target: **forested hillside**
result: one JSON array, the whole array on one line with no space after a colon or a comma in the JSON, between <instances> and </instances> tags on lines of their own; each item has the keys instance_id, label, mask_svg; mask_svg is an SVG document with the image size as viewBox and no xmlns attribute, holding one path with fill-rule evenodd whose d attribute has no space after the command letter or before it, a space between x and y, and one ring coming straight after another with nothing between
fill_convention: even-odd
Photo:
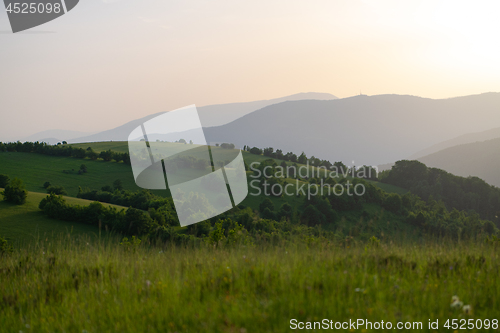
<instances>
[{"instance_id":1,"label":"forested hillside","mask_svg":"<svg viewBox=\"0 0 500 333\"><path fill-rule=\"evenodd\" d=\"M84 223L103 227L127 235L143 236L147 235L177 242L193 241L202 238L247 236L249 240L280 238L288 238L292 235L322 236L344 242L347 236L367 241L370 237L399 239L408 237L414 239L426 235L455 238L485 237L497 233L495 204L499 201L497 190L478 179L469 180L450 175L440 170L429 169L419 162L398 161L396 168L382 175L387 186L397 186L409 189L411 193L402 194L388 193L376 186L377 174L369 175L364 168L349 168L342 163L323 160L303 154L283 153L281 149L245 147L248 161L254 161L247 168L247 177L252 188L261 191L258 195L250 195L237 207L221 215L182 229L178 228L179 223L171 199L152 191L126 188L120 179L101 180L100 186L85 185L85 180L92 172L92 168L55 171L83 184L75 195L80 198L130 207L126 212L114 211L97 204L82 208L69 205L58 194L64 191L64 183L54 184L43 184L51 195L40 202L40 210L49 217L65 221ZM65 145L51 146L35 143L0 144L4 153L18 156L24 154L49 155L49 159L62 155L73 161L100 163L104 166L118 166L129 163L128 153L105 150L97 152L92 149L75 148ZM315 194L297 191L292 195L265 192L265 182L273 185L290 186L295 190L303 187L317 189ZM313 172L306 177L299 174L280 175L281 170L299 165ZM360 185L364 190L362 195L354 195L348 191ZM35 173L44 165L32 165L31 170ZM338 174L332 176L332 169L341 170ZM19 153L15 151L29 151L32 153Z\"/></svg>"}]
</instances>

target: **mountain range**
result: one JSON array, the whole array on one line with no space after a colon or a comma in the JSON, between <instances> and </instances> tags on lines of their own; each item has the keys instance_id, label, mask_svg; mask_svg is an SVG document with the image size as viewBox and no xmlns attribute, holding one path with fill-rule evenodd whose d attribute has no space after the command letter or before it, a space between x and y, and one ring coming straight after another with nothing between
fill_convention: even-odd
<instances>
[{"instance_id":1,"label":"mountain range","mask_svg":"<svg viewBox=\"0 0 500 333\"><path fill-rule=\"evenodd\" d=\"M267 106L287 101L306 100L333 100L338 98L330 93L321 93L311 92L309 93L300 93L284 97L274 99L249 102L222 104L197 107L198 112L202 126L207 127L223 125L242 117L250 113ZM109 141L126 141L131 131L146 121L164 113L160 112L137 119L115 128L92 135L72 139L68 141L73 143L86 142Z\"/></svg>"},{"instance_id":2,"label":"mountain range","mask_svg":"<svg viewBox=\"0 0 500 333\"><path fill-rule=\"evenodd\" d=\"M500 179L497 175L500 165L500 159L495 159L500 146L500 108L500 93L491 93L446 99L430 99L406 95L382 95L370 96L362 95L340 99L330 94L304 93L271 100L206 106L197 108L208 143L234 142L240 149L243 145L277 148L299 154L303 151L318 158L358 165L363 164L378 165L383 170L381 163L403 159L417 159L432 167L437 167L461 176L479 176L494 185L500 186ZM133 121L113 129L83 137L72 131L44 131L30 137L24 141L42 141L41 137L62 138L69 142L126 141L131 131L139 125L162 113L157 113ZM176 141L180 139L190 140L192 131L168 134L149 133L149 140Z\"/></svg>"},{"instance_id":3,"label":"mountain range","mask_svg":"<svg viewBox=\"0 0 500 333\"><path fill-rule=\"evenodd\" d=\"M52 130L47 130L36 133L27 137L22 138L20 141L25 142L27 141L32 142L40 141L38 142L45 142L49 144L57 144L58 142L67 141L80 137L94 134L97 132L84 132L68 130L54 129Z\"/></svg>"},{"instance_id":4,"label":"mountain range","mask_svg":"<svg viewBox=\"0 0 500 333\"><path fill-rule=\"evenodd\" d=\"M353 160L355 165L366 164L374 165L406 158L413 152L419 151L436 143L472 131L484 131L500 125L500 93L487 93L478 95L446 99L430 99L412 96L394 95L361 96L327 101L307 100L280 103L263 108L223 126L205 128L205 135L209 142L231 142L241 147L245 145L277 148L298 153L305 152L309 155L334 161L342 160L349 165ZM170 139L179 138L189 139L189 132L170 135Z\"/></svg>"},{"instance_id":5,"label":"mountain range","mask_svg":"<svg viewBox=\"0 0 500 333\"><path fill-rule=\"evenodd\" d=\"M361 95L343 99L317 100L310 99L273 103L277 100L268 100L269 105L245 115L229 123L218 126L203 126L208 143L229 142L241 147L245 145L278 148L299 154L303 151L318 158L358 165L363 164L376 165L407 158L413 153L420 151L437 143L471 132L478 132L500 127L500 93L487 93L483 94L445 99L430 99L407 95L379 95L371 96ZM70 142L115 141L125 141L134 128L158 114L153 114L113 129L90 136L69 140ZM193 132L187 131L179 133L162 134L148 133L149 140L177 141L182 138L189 141ZM207 123L209 113L203 107L198 110L203 124ZM235 107L235 112L248 112L242 111Z\"/></svg>"}]
</instances>

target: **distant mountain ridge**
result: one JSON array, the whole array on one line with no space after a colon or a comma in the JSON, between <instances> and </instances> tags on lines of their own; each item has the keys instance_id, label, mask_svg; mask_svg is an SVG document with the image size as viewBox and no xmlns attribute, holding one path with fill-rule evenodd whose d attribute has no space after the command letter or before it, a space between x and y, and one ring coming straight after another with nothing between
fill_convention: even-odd
<instances>
[{"instance_id":1,"label":"distant mountain ridge","mask_svg":"<svg viewBox=\"0 0 500 333\"><path fill-rule=\"evenodd\" d=\"M354 165L367 164L374 165L408 158L411 153L422 150L435 144L466 133L486 131L494 127L500 127L500 93L487 93L483 94L445 99L430 99L407 95L396 95L356 96L347 98L330 100L308 100L288 101L270 105L221 126L203 128L208 143L221 142L231 142L242 148L245 145L277 148L299 154L303 151L318 158L334 161L340 160L349 165L354 161ZM156 115L151 115L111 130L83 139L72 140L72 142L121 140L126 140L128 135L135 127ZM166 135L158 134L148 135L149 140L159 140L174 141L181 139L190 140L190 131ZM199 118L203 118L202 111Z\"/></svg>"},{"instance_id":2,"label":"distant mountain ridge","mask_svg":"<svg viewBox=\"0 0 500 333\"><path fill-rule=\"evenodd\" d=\"M441 169L453 174L464 177L473 176L479 177L488 183L495 186L500 187L500 138L496 138L490 140L459 145L445 149L435 153L417 159L429 167L433 167Z\"/></svg>"},{"instance_id":3,"label":"distant mountain ridge","mask_svg":"<svg viewBox=\"0 0 500 333\"><path fill-rule=\"evenodd\" d=\"M454 146L471 143L485 141L497 138L500 138L500 128L494 128L489 130L476 133L468 133L452 139L441 142L418 152L410 156L408 159L417 159Z\"/></svg>"},{"instance_id":4,"label":"distant mountain ridge","mask_svg":"<svg viewBox=\"0 0 500 333\"><path fill-rule=\"evenodd\" d=\"M275 99L247 102L212 105L207 106L197 107L198 113L203 127L219 126L226 124L261 108L286 101L305 100L332 100L338 97L328 93L322 93L310 92L308 93L300 93ZM159 112L127 123L118 127L92 135L74 138L69 141L73 143L107 141L126 141L131 131L144 122L165 112Z\"/></svg>"},{"instance_id":5,"label":"distant mountain ridge","mask_svg":"<svg viewBox=\"0 0 500 333\"><path fill-rule=\"evenodd\" d=\"M57 144L58 142L67 141L79 137L94 134L96 132L84 132L68 130L56 129L51 130L47 130L36 133L27 137L22 138L21 142L27 142L25 141L34 142L38 141L41 142L45 142L49 144Z\"/></svg>"},{"instance_id":6,"label":"distant mountain ridge","mask_svg":"<svg viewBox=\"0 0 500 333\"><path fill-rule=\"evenodd\" d=\"M350 165L353 160L355 165L365 164L376 165L381 163L403 159L413 152L421 150L435 143L473 131L483 131L495 126L500 126L500 93L485 93L485 94L445 99L430 99L406 95L392 95L358 96L328 101L301 101L285 102L269 106L254 112L226 125L204 129L207 140L211 142L231 142L241 147L245 145L278 148L300 154L303 151L316 157L333 161L341 160ZM177 133L178 138L189 140L189 133Z\"/></svg>"}]
</instances>

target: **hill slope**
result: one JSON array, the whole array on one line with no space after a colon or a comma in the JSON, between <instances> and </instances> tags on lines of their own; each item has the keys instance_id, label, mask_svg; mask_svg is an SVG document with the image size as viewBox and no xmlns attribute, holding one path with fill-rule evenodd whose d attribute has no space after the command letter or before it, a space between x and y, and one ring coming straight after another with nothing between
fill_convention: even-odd
<instances>
[{"instance_id":1,"label":"hill slope","mask_svg":"<svg viewBox=\"0 0 500 333\"><path fill-rule=\"evenodd\" d=\"M448 148L460 145L477 142L485 141L497 138L500 138L500 128L495 128L486 131L475 133L471 133L465 134L455 138L441 142L418 152L410 156L408 159L418 159L425 156L429 155Z\"/></svg>"},{"instance_id":2,"label":"hill slope","mask_svg":"<svg viewBox=\"0 0 500 333\"><path fill-rule=\"evenodd\" d=\"M48 130L39 132L24 138L19 141L26 142L24 141L35 142L37 141L42 142L46 142L50 144L56 144L62 141L68 141L75 138L94 134L96 133L90 133L75 131L67 130L55 129L53 130Z\"/></svg>"},{"instance_id":3,"label":"hill slope","mask_svg":"<svg viewBox=\"0 0 500 333\"><path fill-rule=\"evenodd\" d=\"M48 195L43 193L29 192L26 204L22 205L15 205L4 201L0 199L0 236L5 237L16 244L20 245L26 242L31 242L40 238L42 241L49 240L53 240L58 236L62 234L72 233L72 235L77 235L86 234L92 236L98 235L99 229L93 226L79 223L72 223L65 221L61 221L49 218L43 214L38 208L40 201ZM91 201L75 198L65 197L66 201L72 205L79 205L83 206L88 205ZM123 207L106 204L102 204L106 206L113 206L119 208Z\"/></svg>"},{"instance_id":4,"label":"hill slope","mask_svg":"<svg viewBox=\"0 0 500 333\"><path fill-rule=\"evenodd\" d=\"M442 169L453 174L465 177L470 176L476 176L484 180L488 183L495 186L500 187L500 138L496 138L488 141L459 145L445 149L435 153L417 159L430 167Z\"/></svg>"},{"instance_id":5,"label":"hill slope","mask_svg":"<svg viewBox=\"0 0 500 333\"><path fill-rule=\"evenodd\" d=\"M69 195L75 197L78 192L78 187L94 189L100 189L106 185L112 185L114 180L121 179L124 189L134 191L142 190L135 183L130 166L121 163L111 162L105 162L101 160L94 161L87 159L79 159L68 157L43 155L32 153L0 153L0 173L8 175L11 179L17 177L23 180L28 190L39 192L45 191L41 186L48 180L52 185L64 186ZM73 144L72 147L85 148L89 147L98 152L110 149L121 152L129 151L127 142L104 142L98 143ZM389 193L405 194L407 190L388 184L370 181L374 185ZM253 162L263 162L269 158L264 156L243 152L244 161L249 165ZM249 195L243 204L257 209L263 197ZM296 204L295 197L279 198L272 197L271 199L278 208L285 202ZM89 172L80 176L76 172L64 173L63 170L78 170L81 164L85 164ZM154 194L166 197L170 192L159 190L152 190ZM275 159L276 163L279 164L283 161ZM214 147L211 149L223 149Z\"/></svg>"}]
</instances>

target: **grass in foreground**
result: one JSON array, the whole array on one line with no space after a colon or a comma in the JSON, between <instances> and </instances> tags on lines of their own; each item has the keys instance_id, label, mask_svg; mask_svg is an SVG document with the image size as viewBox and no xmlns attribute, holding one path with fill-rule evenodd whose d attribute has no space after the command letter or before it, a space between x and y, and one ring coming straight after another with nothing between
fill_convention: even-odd
<instances>
[{"instance_id":1,"label":"grass in foreground","mask_svg":"<svg viewBox=\"0 0 500 333\"><path fill-rule=\"evenodd\" d=\"M119 246L117 239L97 240L66 238L53 243L42 242L1 259L0 272L0 326L4 332L278 332L290 332L290 319L301 321L320 321L325 318L337 321L364 319L371 321L397 322L418 321L423 323L423 331L427 331L427 321L439 319L441 332L446 319L500 319L500 308L498 279L499 265L498 250L483 244L439 243L400 246L383 244L377 247L352 246L343 248L327 243L314 243L307 246L302 242L285 245L229 248L185 248L152 246L144 243L136 247ZM471 316L449 307L452 295L457 295L473 308Z\"/></svg>"}]
</instances>

